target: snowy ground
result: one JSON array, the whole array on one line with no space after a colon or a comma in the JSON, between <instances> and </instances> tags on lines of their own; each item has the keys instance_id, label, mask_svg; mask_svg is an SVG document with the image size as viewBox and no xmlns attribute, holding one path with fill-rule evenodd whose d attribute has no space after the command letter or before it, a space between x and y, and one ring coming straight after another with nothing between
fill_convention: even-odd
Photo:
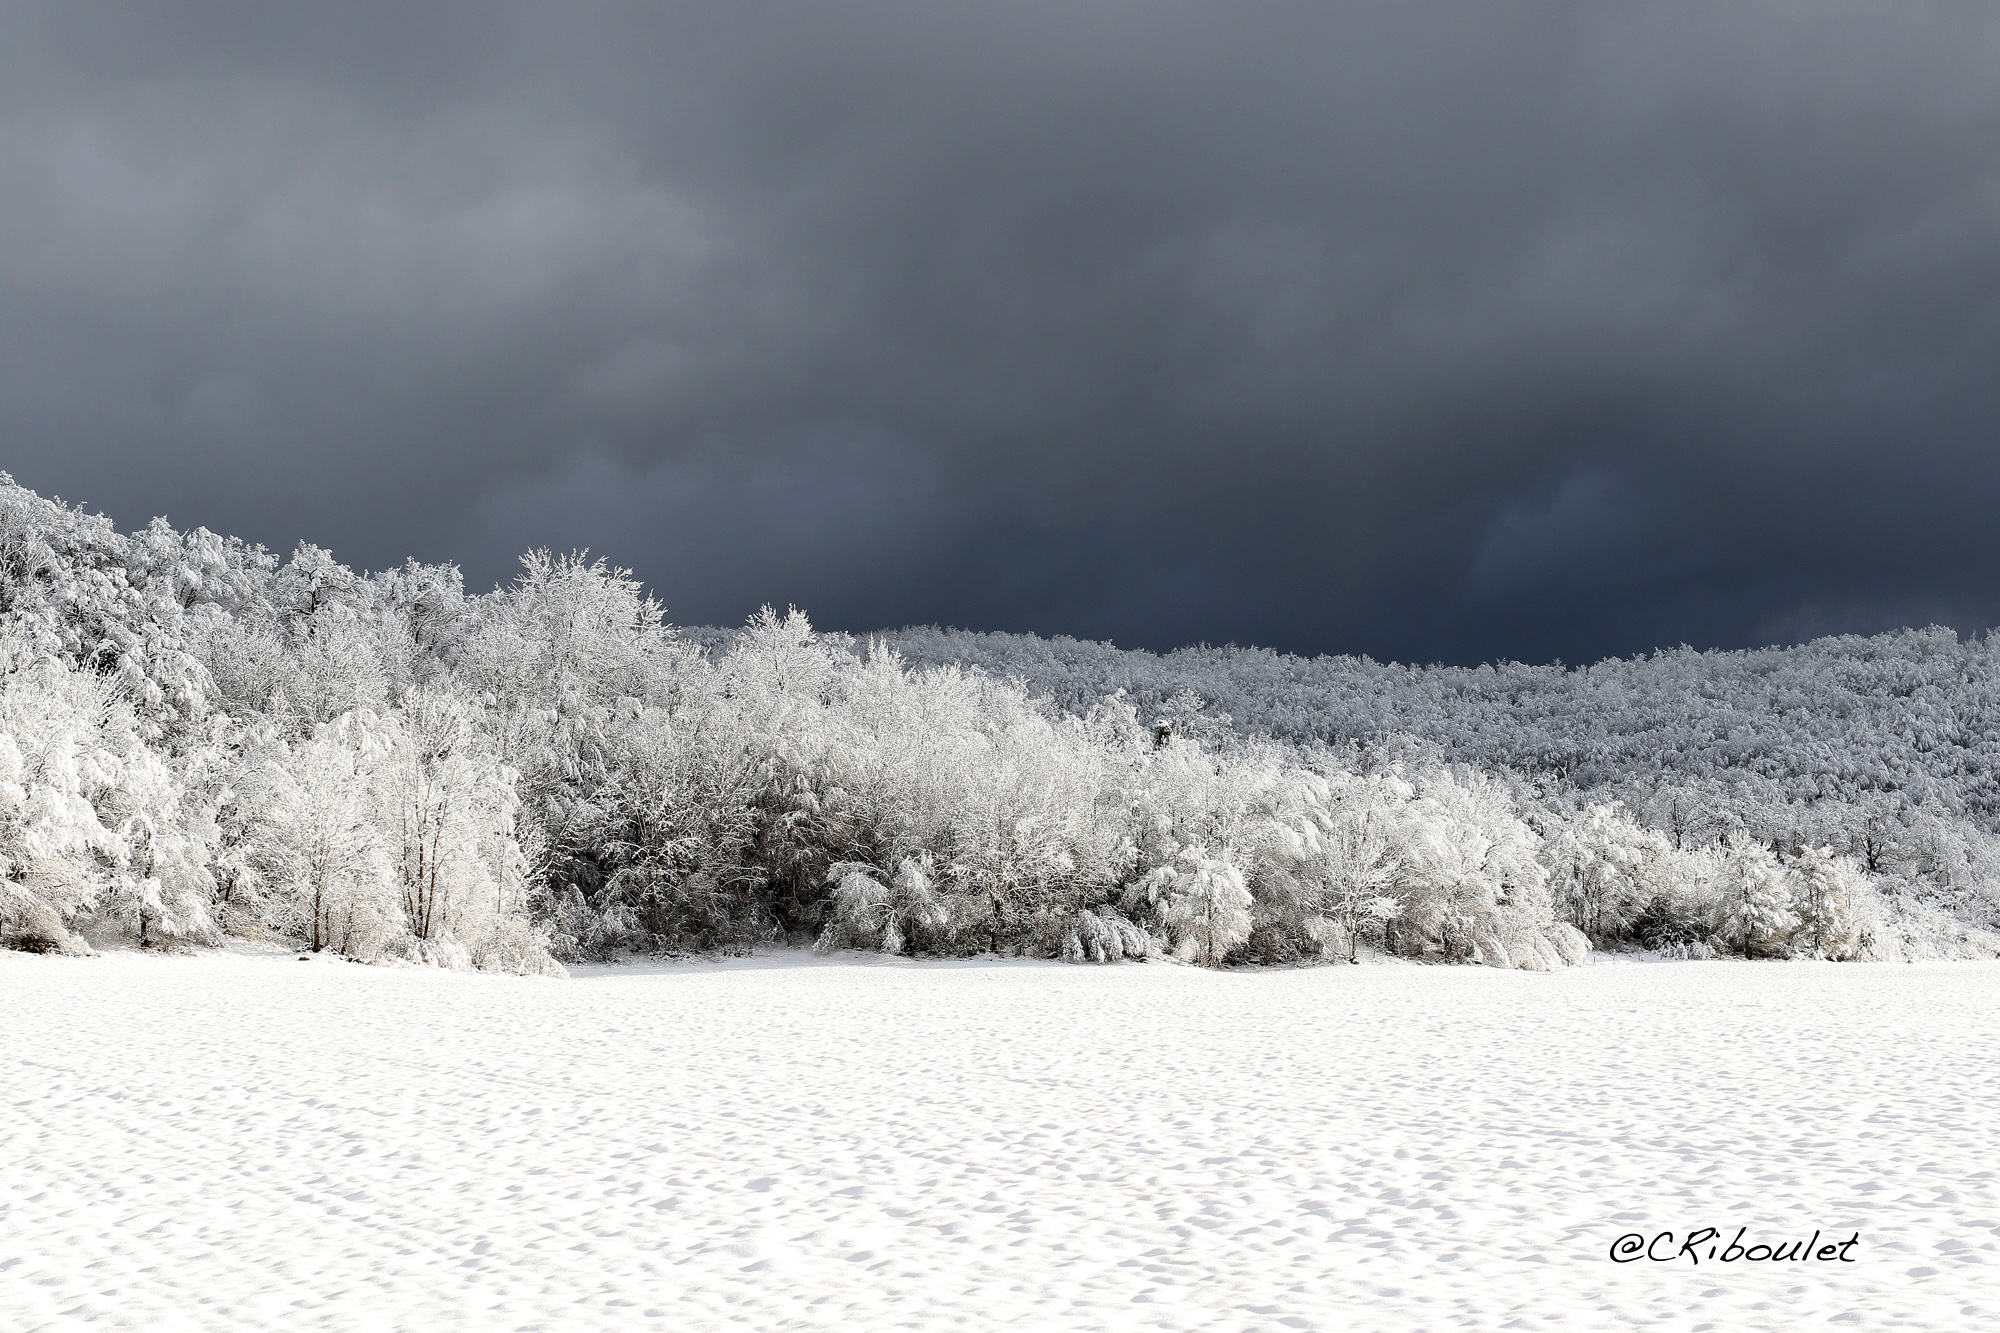
<instances>
[{"instance_id":1,"label":"snowy ground","mask_svg":"<svg viewBox=\"0 0 2000 1333\"><path fill-rule=\"evenodd\" d=\"M1610 964L1555 975L1407 966L1216 974L1166 965L908 964L798 958L586 971L564 982L236 956L69 959L2 955L0 975L0 1328L259 1329L1248 1329L1965 1328L2000 1320L2000 965ZM1862 1233L1852 1264L1612 1265L1605 1252L1618 1235L1705 1225L1769 1240Z\"/></svg>"}]
</instances>

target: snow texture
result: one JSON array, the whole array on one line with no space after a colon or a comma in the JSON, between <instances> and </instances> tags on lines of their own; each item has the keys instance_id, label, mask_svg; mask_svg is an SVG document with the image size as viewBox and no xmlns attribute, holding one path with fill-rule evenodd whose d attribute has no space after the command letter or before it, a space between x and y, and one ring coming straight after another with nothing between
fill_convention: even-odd
<instances>
[{"instance_id":1,"label":"snow texture","mask_svg":"<svg viewBox=\"0 0 2000 1333\"><path fill-rule=\"evenodd\" d=\"M6 1329L1249 1329L1968 1328L1999 1321L1998 964L1607 964L1549 972L1404 965L1215 971L1166 963L1085 969L1040 962L909 962L848 954L583 969L570 981L238 954L1 957L0 1326ZM1620 1234L1708 1225L1767 1239L1862 1235L1851 1265L1612 1265L1606 1250Z\"/></svg>"}]
</instances>

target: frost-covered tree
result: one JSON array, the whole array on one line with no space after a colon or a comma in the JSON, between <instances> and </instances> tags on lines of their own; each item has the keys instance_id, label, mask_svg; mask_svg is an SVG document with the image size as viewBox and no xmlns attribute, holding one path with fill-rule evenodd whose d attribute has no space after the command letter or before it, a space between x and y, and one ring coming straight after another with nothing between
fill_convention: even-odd
<instances>
[{"instance_id":1,"label":"frost-covered tree","mask_svg":"<svg viewBox=\"0 0 2000 1333\"><path fill-rule=\"evenodd\" d=\"M1860 956L1880 929L1880 910L1875 894L1859 864L1849 858L1834 854L1829 846L1803 848L1788 867L1793 911L1798 921L1791 934L1796 947L1818 959L1850 959Z\"/></svg>"},{"instance_id":2,"label":"frost-covered tree","mask_svg":"<svg viewBox=\"0 0 2000 1333\"><path fill-rule=\"evenodd\" d=\"M1413 786L1394 775L1340 775L1342 780L1329 790L1329 809L1317 859L1318 905L1335 932L1333 941L1350 963L1358 962L1358 949L1364 936L1378 934L1403 908L1389 892L1395 882L1392 841L1402 808L1416 797Z\"/></svg>"},{"instance_id":3,"label":"frost-covered tree","mask_svg":"<svg viewBox=\"0 0 2000 1333\"><path fill-rule=\"evenodd\" d=\"M911 857L902 859L893 876L884 876L875 867L858 863L841 863L831 871L834 896L829 922L818 944L823 951L851 943L892 954L906 953L948 930L952 914L944 896L938 892L934 870L927 858Z\"/></svg>"},{"instance_id":4,"label":"frost-covered tree","mask_svg":"<svg viewBox=\"0 0 2000 1333\"><path fill-rule=\"evenodd\" d=\"M148 747L115 682L24 648L0 649L0 849L0 934L41 947L81 948L71 931L94 924L130 932L141 944L216 940L204 838L212 830L182 799L182 787L167 758Z\"/></svg>"},{"instance_id":5,"label":"frost-covered tree","mask_svg":"<svg viewBox=\"0 0 2000 1333\"><path fill-rule=\"evenodd\" d=\"M1175 956L1207 966L1216 966L1235 948L1250 937L1252 897L1242 868L1224 848L1218 855L1198 843L1182 847L1172 862L1154 867L1136 883L1128 900L1145 908L1163 927Z\"/></svg>"},{"instance_id":6,"label":"frost-covered tree","mask_svg":"<svg viewBox=\"0 0 2000 1333\"><path fill-rule=\"evenodd\" d=\"M365 749L370 786L383 807L403 924L417 958L450 966L475 964L489 956L511 970L542 970L548 964L525 919L527 886L515 828L517 773L482 746L474 709L450 690L421 687L410 692Z\"/></svg>"},{"instance_id":7,"label":"frost-covered tree","mask_svg":"<svg viewBox=\"0 0 2000 1333\"><path fill-rule=\"evenodd\" d=\"M379 796L370 785L372 748L380 744L373 716L350 714L317 728L315 736L256 761L241 780L255 807L256 830L250 841L261 888L269 901L268 921L299 937L311 950L330 949L360 958L374 958L394 948L405 932Z\"/></svg>"},{"instance_id":8,"label":"frost-covered tree","mask_svg":"<svg viewBox=\"0 0 2000 1333\"><path fill-rule=\"evenodd\" d=\"M1592 802L1577 816L1567 821L1550 841L1545 855L1557 908L1564 918L1597 940L1622 938L1651 903L1668 890L1674 866L1672 845L1664 833L1641 826L1616 802Z\"/></svg>"},{"instance_id":9,"label":"frost-covered tree","mask_svg":"<svg viewBox=\"0 0 2000 1333\"><path fill-rule=\"evenodd\" d=\"M1749 959L1757 952L1783 948L1797 922L1784 867L1770 847L1741 835L1730 838L1723 846L1715 880L1715 928L1723 942Z\"/></svg>"}]
</instances>

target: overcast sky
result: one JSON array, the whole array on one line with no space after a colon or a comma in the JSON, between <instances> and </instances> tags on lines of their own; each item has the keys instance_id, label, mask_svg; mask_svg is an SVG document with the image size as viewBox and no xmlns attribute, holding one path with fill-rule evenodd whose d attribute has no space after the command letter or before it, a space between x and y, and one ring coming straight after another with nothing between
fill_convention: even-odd
<instances>
[{"instance_id":1,"label":"overcast sky","mask_svg":"<svg viewBox=\"0 0 2000 1333\"><path fill-rule=\"evenodd\" d=\"M1936 621L1975 630L2000 619L2000 6L1852 4L1186 4L1084 0L906 4L90 3L0 2L0 464L25 484L137 525L156 513L288 549L303 537L360 566L452 558L483 589L530 546L587 547L639 572L682 623L735 622L762 601L799 603L829 628L935 622L1169 646L1206 639L1422 660L1585 659L1679 644L1738 646Z\"/></svg>"}]
</instances>

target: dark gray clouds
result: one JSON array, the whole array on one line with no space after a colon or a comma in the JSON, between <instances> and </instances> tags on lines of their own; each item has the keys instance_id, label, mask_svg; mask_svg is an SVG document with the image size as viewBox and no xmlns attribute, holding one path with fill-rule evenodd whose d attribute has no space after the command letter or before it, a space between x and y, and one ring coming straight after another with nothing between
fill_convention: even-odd
<instances>
[{"instance_id":1,"label":"dark gray clouds","mask_svg":"<svg viewBox=\"0 0 2000 1333\"><path fill-rule=\"evenodd\" d=\"M639 571L682 621L732 620L770 599L847 629L930 620L1167 646L1200 638L1419 659L1578 658L1679 643L1740 644L1940 620L1970 629L2000 622L1993 520L2000 480L2000 13L1991 6L1770 5L580 4L50 4L0 6L0 462L24 483L138 523L157 512L286 548L303 536L361 565L451 557L486 586L528 545L587 546Z\"/></svg>"}]
</instances>

